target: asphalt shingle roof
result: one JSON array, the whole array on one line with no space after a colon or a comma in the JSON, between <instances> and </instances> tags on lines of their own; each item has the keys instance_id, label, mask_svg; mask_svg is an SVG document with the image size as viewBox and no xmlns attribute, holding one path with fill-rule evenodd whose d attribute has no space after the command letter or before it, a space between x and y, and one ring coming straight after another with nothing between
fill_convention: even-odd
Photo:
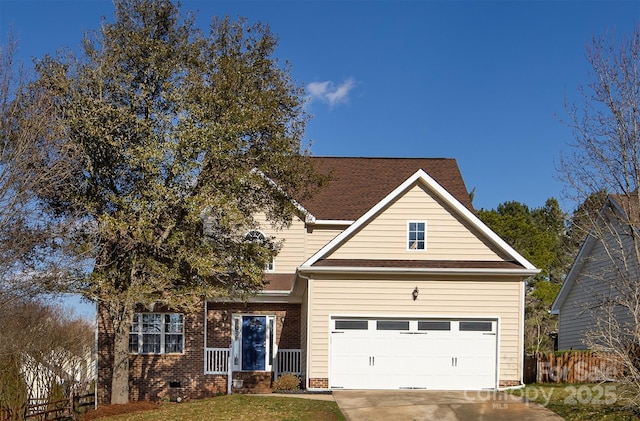
<instances>
[{"instance_id":1,"label":"asphalt shingle roof","mask_svg":"<svg viewBox=\"0 0 640 421\"><path fill-rule=\"evenodd\" d=\"M471 200L455 160L447 158L373 158L351 157L311 157L315 169L322 174L330 176L327 184L302 204L312 215L321 220L356 220L417 171L422 169L466 207L473 212Z\"/></svg>"}]
</instances>

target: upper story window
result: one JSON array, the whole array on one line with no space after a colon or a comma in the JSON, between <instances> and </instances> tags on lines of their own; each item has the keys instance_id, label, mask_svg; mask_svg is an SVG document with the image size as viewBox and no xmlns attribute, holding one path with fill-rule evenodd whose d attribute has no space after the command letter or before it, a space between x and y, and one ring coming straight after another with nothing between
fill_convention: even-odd
<instances>
[{"instance_id":1,"label":"upper story window","mask_svg":"<svg viewBox=\"0 0 640 421\"><path fill-rule=\"evenodd\" d=\"M422 221L409 221L408 224L407 236L408 240L408 250L412 251L417 250L426 250L426 222Z\"/></svg>"},{"instance_id":2,"label":"upper story window","mask_svg":"<svg viewBox=\"0 0 640 421\"><path fill-rule=\"evenodd\" d=\"M266 239L265 235L260 231L256 230L251 230L246 234L244 238L246 241L258 243L265 243ZM268 272L274 271L274 258L271 261L265 264L264 270Z\"/></svg>"},{"instance_id":3,"label":"upper story window","mask_svg":"<svg viewBox=\"0 0 640 421\"><path fill-rule=\"evenodd\" d=\"M273 272L275 269L275 259L270 260L272 261L266 263L265 266L265 271L269 272Z\"/></svg>"},{"instance_id":4,"label":"upper story window","mask_svg":"<svg viewBox=\"0 0 640 421\"><path fill-rule=\"evenodd\" d=\"M175 313L135 313L129 337L129 353L152 354L182 353L184 350L184 319L183 314Z\"/></svg>"},{"instance_id":5,"label":"upper story window","mask_svg":"<svg viewBox=\"0 0 640 421\"><path fill-rule=\"evenodd\" d=\"M256 230L252 230L247 233L244 238L246 240L251 242L264 243L266 239L265 235L260 231Z\"/></svg>"}]
</instances>

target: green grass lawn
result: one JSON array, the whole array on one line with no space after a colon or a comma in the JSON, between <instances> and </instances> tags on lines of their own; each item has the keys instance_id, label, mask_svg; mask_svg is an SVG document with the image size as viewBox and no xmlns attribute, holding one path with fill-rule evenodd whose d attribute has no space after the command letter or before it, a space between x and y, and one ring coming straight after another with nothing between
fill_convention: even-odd
<instances>
[{"instance_id":1,"label":"green grass lawn","mask_svg":"<svg viewBox=\"0 0 640 421\"><path fill-rule=\"evenodd\" d=\"M212 398L180 403L166 403L142 408L131 405L131 410L144 409L139 412L131 412L119 415L97 418L102 421L156 421L160 420L191 421L197 421L201 420L212 421L232 420L237 421L271 420L290 421L339 421L345 419L335 402L330 401L295 398L248 395L229 395Z\"/></svg>"},{"instance_id":2,"label":"green grass lawn","mask_svg":"<svg viewBox=\"0 0 640 421\"><path fill-rule=\"evenodd\" d=\"M543 405L569 421L595 420L600 421L636 421L640 419L631 412L625 409L624 400L625 392L622 387L613 383L605 383L603 384L535 384L527 385L524 389L511 391L514 395L521 396Z\"/></svg>"}]
</instances>

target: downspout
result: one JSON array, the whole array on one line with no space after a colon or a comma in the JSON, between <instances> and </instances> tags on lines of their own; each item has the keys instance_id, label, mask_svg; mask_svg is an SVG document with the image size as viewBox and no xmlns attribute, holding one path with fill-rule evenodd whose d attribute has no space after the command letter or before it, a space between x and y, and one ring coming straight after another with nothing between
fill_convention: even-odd
<instances>
[{"instance_id":1,"label":"downspout","mask_svg":"<svg viewBox=\"0 0 640 421\"><path fill-rule=\"evenodd\" d=\"M522 317L520 317L520 352L522 353L520 356L520 383L516 388L524 388L524 358L525 354L524 349L524 319L526 316L526 300L527 290L526 286L528 282L526 280L520 284L520 291L522 306Z\"/></svg>"},{"instance_id":2,"label":"downspout","mask_svg":"<svg viewBox=\"0 0 640 421\"><path fill-rule=\"evenodd\" d=\"M524 346L525 324L525 318L526 296L525 298L526 290L526 279L520 284L521 296L520 304L521 308L520 326L521 332L520 339L521 343L520 350L521 354L520 363L520 385L504 389L520 389L525 387L524 378L524 363L525 351Z\"/></svg>"},{"instance_id":3,"label":"downspout","mask_svg":"<svg viewBox=\"0 0 640 421\"><path fill-rule=\"evenodd\" d=\"M95 312L96 316L95 323L95 331L94 338L95 348L94 353L95 357L94 368L94 377L95 381L94 392L94 409L97 409L98 405L98 375L99 371L98 358L99 330L99 317L98 313L99 309L98 301L96 299L95 308Z\"/></svg>"},{"instance_id":4,"label":"downspout","mask_svg":"<svg viewBox=\"0 0 640 421\"><path fill-rule=\"evenodd\" d=\"M206 374L207 364L207 342L208 312L208 305L207 300L205 295L204 300L204 334L203 343L204 347L203 352L203 373Z\"/></svg>"},{"instance_id":5,"label":"downspout","mask_svg":"<svg viewBox=\"0 0 640 421\"><path fill-rule=\"evenodd\" d=\"M311 300L310 301L311 289L311 280L309 276L302 275L298 270L298 276L303 279L307 280L307 295L306 318L306 323L305 330L306 328L305 358L305 390L309 390L309 371L310 367L309 364L310 360L309 355L309 348L310 318L310 314L309 307Z\"/></svg>"}]
</instances>

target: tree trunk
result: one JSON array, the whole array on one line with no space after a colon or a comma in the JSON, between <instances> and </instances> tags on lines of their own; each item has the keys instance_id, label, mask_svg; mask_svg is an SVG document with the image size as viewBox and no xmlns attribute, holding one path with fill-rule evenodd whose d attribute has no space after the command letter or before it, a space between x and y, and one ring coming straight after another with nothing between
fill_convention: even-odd
<instances>
[{"instance_id":1,"label":"tree trunk","mask_svg":"<svg viewBox=\"0 0 640 421\"><path fill-rule=\"evenodd\" d=\"M114 329L114 340L113 365L111 389L111 404L125 404L129 402L129 334L133 319L133 310L125 307L121 314L121 319L113 321Z\"/></svg>"}]
</instances>

